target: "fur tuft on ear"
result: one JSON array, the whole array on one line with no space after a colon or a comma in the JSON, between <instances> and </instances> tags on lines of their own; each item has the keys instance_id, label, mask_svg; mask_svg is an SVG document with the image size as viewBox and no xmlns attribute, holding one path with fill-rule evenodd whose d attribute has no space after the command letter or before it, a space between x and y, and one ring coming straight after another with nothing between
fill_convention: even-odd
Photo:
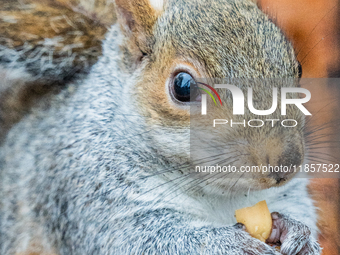
<instances>
[{"instance_id":1,"label":"fur tuft on ear","mask_svg":"<svg viewBox=\"0 0 340 255\"><path fill-rule=\"evenodd\" d=\"M155 23L157 19L160 14L159 7L160 9L160 3L157 4L158 11L154 8L155 6L151 4L150 0L115 0L116 5L117 19L123 32L128 39L129 37L129 42L146 54L150 53L154 41L153 36L153 28ZM153 1L155 5L156 1Z\"/></svg>"},{"instance_id":2,"label":"fur tuft on ear","mask_svg":"<svg viewBox=\"0 0 340 255\"><path fill-rule=\"evenodd\" d=\"M149 0L139 0L137 1L133 0L116 0L116 8L118 20L124 32L129 34L142 33L147 35L151 35L153 26L156 21L158 16L158 12L151 4Z\"/></svg>"},{"instance_id":3,"label":"fur tuft on ear","mask_svg":"<svg viewBox=\"0 0 340 255\"><path fill-rule=\"evenodd\" d=\"M152 7L157 11L163 11L164 5L164 0L149 0Z\"/></svg>"}]
</instances>

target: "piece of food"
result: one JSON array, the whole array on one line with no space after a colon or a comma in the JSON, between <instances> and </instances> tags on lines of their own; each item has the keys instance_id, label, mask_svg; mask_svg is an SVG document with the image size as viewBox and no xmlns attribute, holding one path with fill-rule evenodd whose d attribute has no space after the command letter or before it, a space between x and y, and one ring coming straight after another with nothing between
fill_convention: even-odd
<instances>
[{"instance_id":1,"label":"piece of food","mask_svg":"<svg viewBox=\"0 0 340 255\"><path fill-rule=\"evenodd\" d=\"M244 224L248 233L252 236L264 242L270 236L272 227L272 219L265 200L259 202L255 205L251 207L246 207L235 211L235 216L238 223Z\"/></svg>"}]
</instances>

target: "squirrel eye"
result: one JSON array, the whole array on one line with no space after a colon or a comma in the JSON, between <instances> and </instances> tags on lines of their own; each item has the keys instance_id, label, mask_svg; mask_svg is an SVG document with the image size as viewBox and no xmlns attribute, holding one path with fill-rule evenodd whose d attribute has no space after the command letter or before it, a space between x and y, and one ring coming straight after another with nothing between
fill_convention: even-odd
<instances>
[{"instance_id":1,"label":"squirrel eye","mask_svg":"<svg viewBox=\"0 0 340 255\"><path fill-rule=\"evenodd\" d=\"M173 94L176 99L181 102L190 102L190 98L195 100L199 93L198 87L195 81L190 74L183 72L179 72L175 77L173 81ZM193 94L191 96L190 92L191 93Z\"/></svg>"}]
</instances>

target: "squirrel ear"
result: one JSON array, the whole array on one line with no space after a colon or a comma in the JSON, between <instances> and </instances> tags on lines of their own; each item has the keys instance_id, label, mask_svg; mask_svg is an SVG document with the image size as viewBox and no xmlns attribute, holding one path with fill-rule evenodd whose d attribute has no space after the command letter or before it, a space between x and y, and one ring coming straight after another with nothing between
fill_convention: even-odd
<instances>
[{"instance_id":1,"label":"squirrel ear","mask_svg":"<svg viewBox=\"0 0 340 255\"><path fill-rule=\"evenodd\" d=\"M165 4L164 0L149 0L152 7L157 11L163 11L164 5Z\"/></svg>"},{"instance_id":2,"label":"squirrel ear","mask_svg":"<svg viewBox=\"0 0 340 255\"><path fill-rule=\"evenodd\" d=\"M164 3L163 0L116 0L116 8L118 20L120 24L123 31L128 35L133 35L136 37L140 37L143 33L143 35L148 36L152 35L152 30L155 23L163 8Z\"/></svg>"}]
</instances>

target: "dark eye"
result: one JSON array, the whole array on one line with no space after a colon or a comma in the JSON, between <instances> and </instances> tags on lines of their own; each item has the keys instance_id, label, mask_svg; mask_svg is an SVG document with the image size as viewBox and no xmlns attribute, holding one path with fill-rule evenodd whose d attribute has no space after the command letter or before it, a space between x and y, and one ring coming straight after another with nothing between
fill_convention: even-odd
<instances>
[{"instance_id":1,"label":"dark eye","mask_svg":"<svg viewBox=\"0 0 340 255\"><path fill-rule=\"evenodd\" d=\"M190 74L183 72L181 72L176 75L173 81L173 94L176 99L181 102L190 102L190 98L195 100L199 91L197 85L195 81Z\"/></svg>"}]
</instances>

